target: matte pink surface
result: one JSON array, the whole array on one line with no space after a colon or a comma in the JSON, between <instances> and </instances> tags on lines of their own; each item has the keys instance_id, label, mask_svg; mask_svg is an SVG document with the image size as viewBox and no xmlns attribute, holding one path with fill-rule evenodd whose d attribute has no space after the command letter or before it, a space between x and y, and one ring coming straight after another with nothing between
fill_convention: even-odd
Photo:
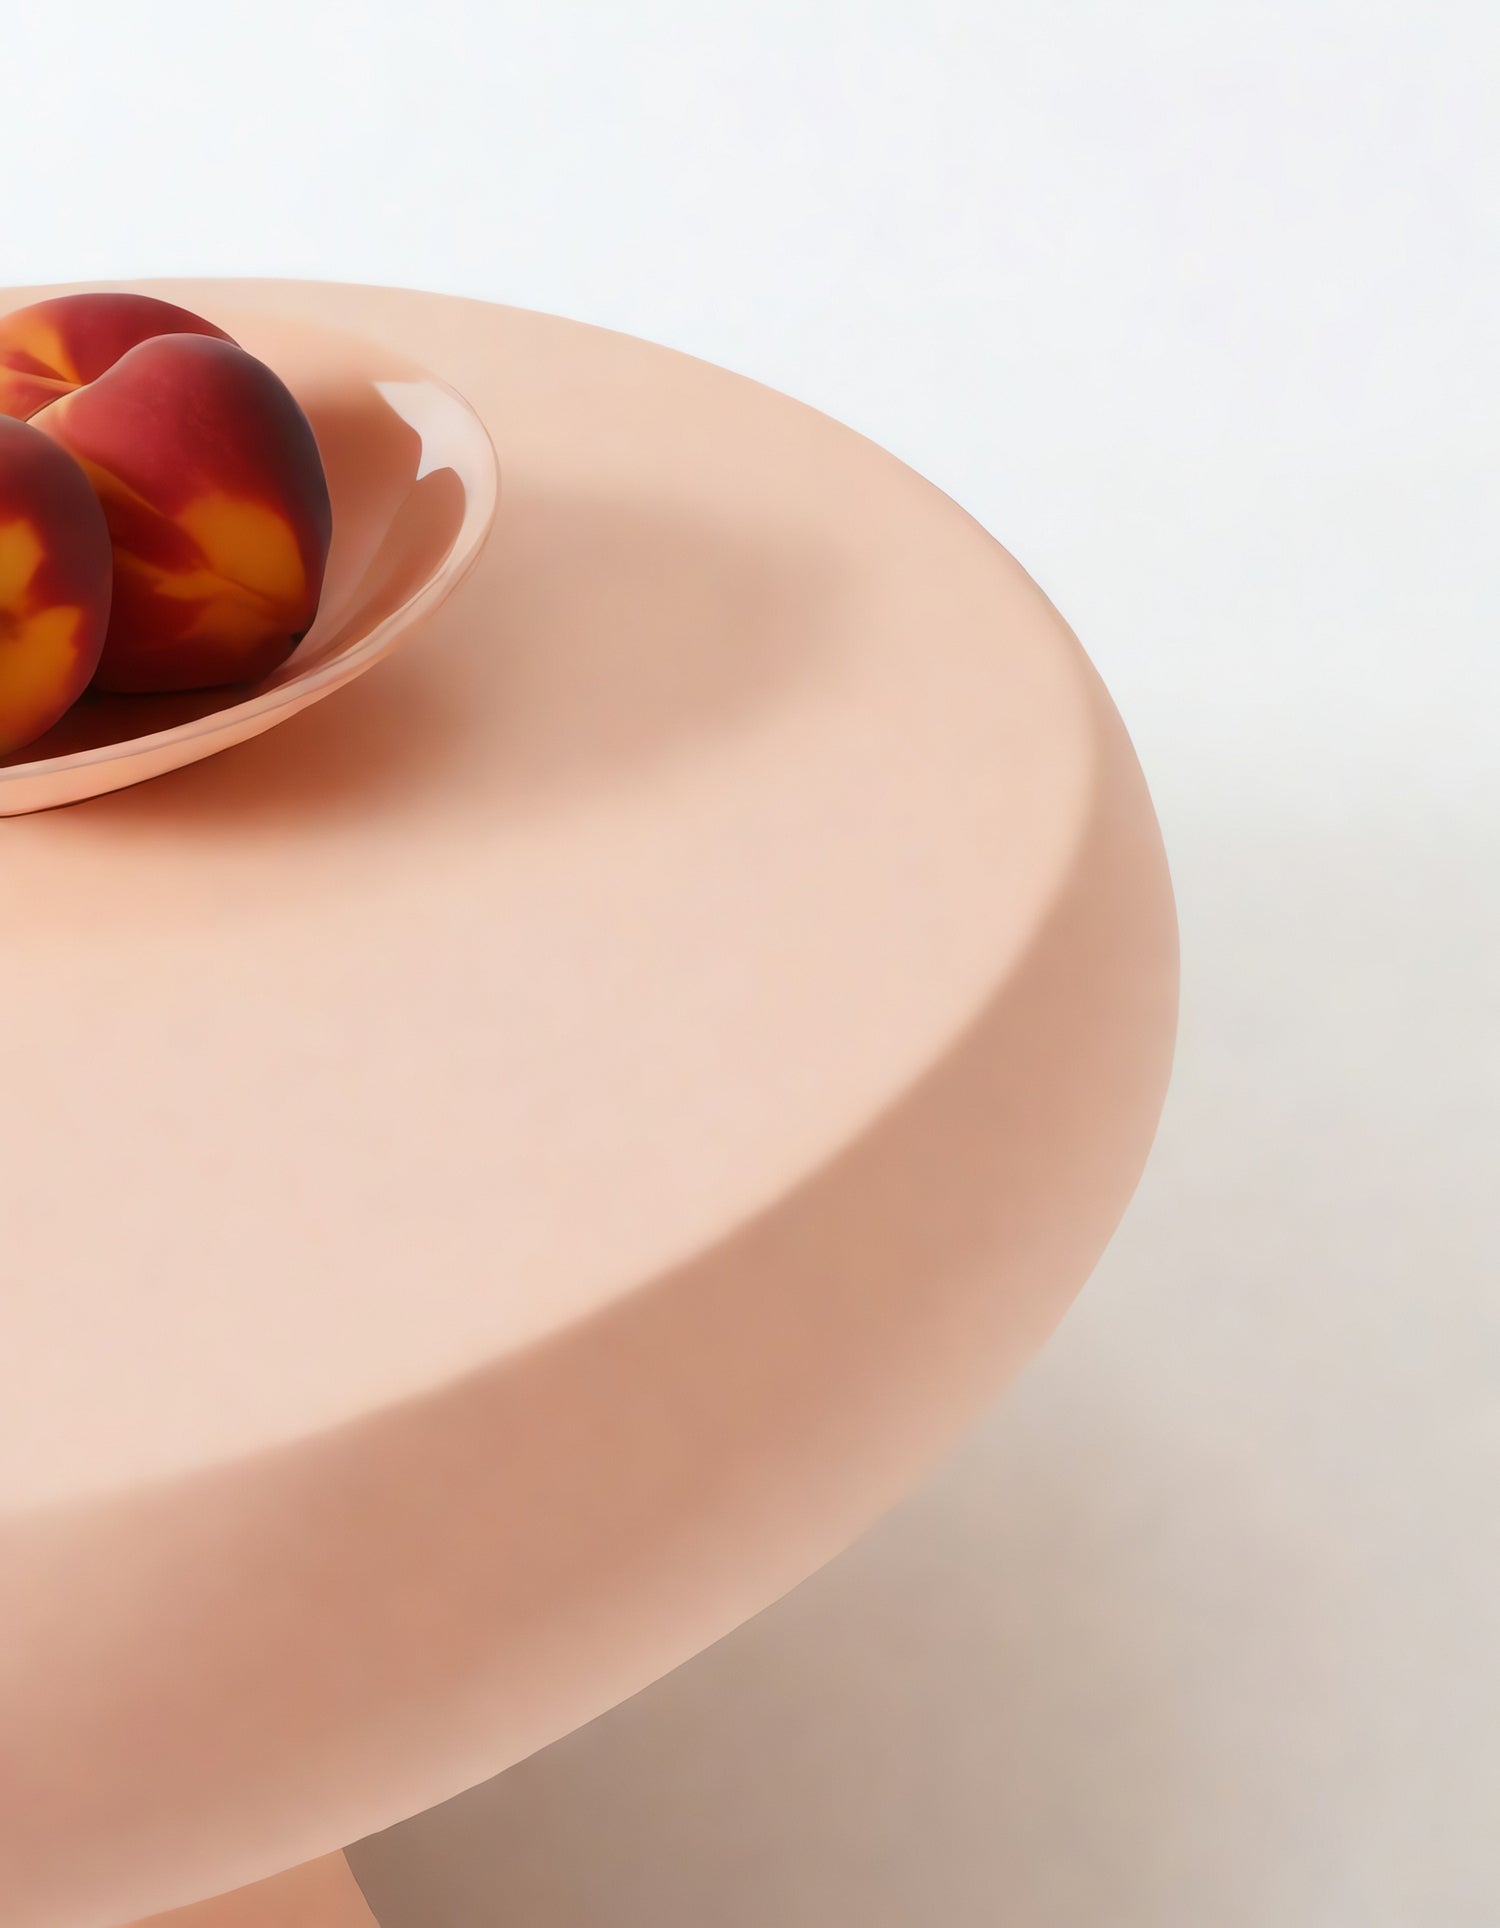
<instances>
[{"instance_id":1,"label":"matte pink surface","mask_svg":"<svg viewBox=\"0 0 1500 1928\"><path fill-rule=\"evenodd\" d=\"M760 1607L837 1549L926 1467L1050 1329L1096 1259L1139 1174L1164 1089L1175 1016L1175 930L1158 833L1126 736L1075 640L1025 573L950 501L858 436L747 381L658 348L551 318L430 295L310 284L166 284L159 291L209 314L263 310L368 335L431 367L473 401L501 451L507 507L471 581L381 673L254 743L139 789L2 827L0 980L11 1012L3 1148L8 1261L0 1318L0 1841L14 1928L105 1928L308 1860L476 1781L623 1697Z\"/></svg>"}]
</instances>

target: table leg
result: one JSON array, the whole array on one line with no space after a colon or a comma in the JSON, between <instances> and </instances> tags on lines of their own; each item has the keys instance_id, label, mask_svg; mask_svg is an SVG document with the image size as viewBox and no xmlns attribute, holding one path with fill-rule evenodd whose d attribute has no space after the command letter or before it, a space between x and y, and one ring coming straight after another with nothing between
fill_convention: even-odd
<instances>
[{"instance_id":1,"label":"table leg","mask_svg":"<svg viewBox=\"0 0 1500 1928\"><path fill-rule=\"evenodd\" d=\"M342 1854L336 1854L226 1895L136 1923L132 1928L378 1928Z\"/></svg>"}]
</instances>

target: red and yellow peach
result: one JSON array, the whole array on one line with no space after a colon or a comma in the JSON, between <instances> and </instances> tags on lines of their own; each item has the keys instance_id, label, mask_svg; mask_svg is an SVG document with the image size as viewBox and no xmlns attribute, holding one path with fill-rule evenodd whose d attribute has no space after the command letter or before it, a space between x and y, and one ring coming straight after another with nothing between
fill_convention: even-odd
<instances>
[{"instance_id":1,"label":"red and yellow peach","mask_svg":"<svg viewBox=\"0 0 1500 1928\"><path fill-rule=\"evenodd\" d=\"M9 754L43 733L64 714L91 679L103 648L111 604L112 553L105 515L83 471L62 449L29 425L0 416L0 754Z\"/></svg>"},{"instance_id":2,"label":"red and yellow peach","mask_svg":"<svg viewBox=\"0 0 1500 1928\"><path fill-rule=\"evenodd\" d=\"M312 622L320 596L331 533L331 510L323 466L311 427L292 394L268 367L225 338L170 333L132 347L98 377L38 411L31 424L78 460L101 502L114 548L114 611L95 683L113 692L184 690L259 680L285 660Z\"/></svg>"},{"instance_id":3,"label":"red and yellow peach","mask_svg":"<svg viewBox=\"0 0 1500 1928\"><path fill-rule=\"evenodd\" d=\"M280 666L309 627L318 606L331 534L331 507L316 439L298 403L277 376L210 321L152 296L101 292L46 299L0 319L0 420L21 420L72 460L94 506L80 525L96 536L101 514L112 552L111 616L93 681L111 692L186 690L255 681Z\"/></svg>"},{"instance_id":4,"label":"red and yellow peach","mask_svg":"<svg viewBox=\"0 0 1500 1928\"><path fill-rule=\"evenodd\" d=\"M219 327L190 311L152 296L124 292L75 294L45 299L0 317L0 414L26 420L50 403L101 376L130 349L155 336L187 334L230 340Z\"/></svg>"}]
</instances>

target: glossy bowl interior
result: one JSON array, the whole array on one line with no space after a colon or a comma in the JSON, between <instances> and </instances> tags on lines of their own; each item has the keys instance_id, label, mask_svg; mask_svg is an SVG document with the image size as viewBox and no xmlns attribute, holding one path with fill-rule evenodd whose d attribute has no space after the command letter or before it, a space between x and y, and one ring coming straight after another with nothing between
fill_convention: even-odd
<instances>
[{"instance_id":1,"label":"glossy bowl interior","mask_svg":"<svg viewBox=\"0 0 1500 1928\"><path fill-rule=\"evenodd\" d=\"M281 318L217 313L210 316L283 377L312 423L325 462L333 508L333 536L322 600L314 626L286 664L255 686L160 696L85 696L49 733L0 762L0 815L21 815L120 789L208 756L261 733L346 684L389 652L453 591L477 558L495 514L500 483L494 447L478 415L452 387L373 342Z\"/></svg>"}]
</instances>

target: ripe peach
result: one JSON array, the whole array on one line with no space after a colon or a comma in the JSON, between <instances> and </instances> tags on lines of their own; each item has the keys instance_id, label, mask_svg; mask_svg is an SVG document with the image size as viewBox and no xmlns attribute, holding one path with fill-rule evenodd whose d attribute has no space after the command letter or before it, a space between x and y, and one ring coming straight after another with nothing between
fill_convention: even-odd
<instances>
[{"instance_id":1,"label":"ripe peach","mask_svg":"<svg viewBox=\"0 0 1500 1928\"><path fill-rule=\"evenodd\" d=\"M74 702L94 673L104 642L111 601L112 549L103 511L81 467L53 442L25 424L0 416L0 754L16 750L50 728Z\"/></svg>"},{"instance_id":2,"label":"ripe peach","mask_svg":"<svg viewBox=\"0 0 1500 1928\"><path fill-rule=\"evenodd\" d=\"M154 297L130 293L85 293L49 298L0 317L0 414L25 420L52 401L98 378L130 349L155 336L184 333L229 340L222 330L190 311Z\"/></svg>"},{"instance_id":3,"label":"ripe peach","mask_svg":"<svg viewBox=\"0 0 1500 1928\"><path fill-rule=\"evenodd\" d=\"M282 663L311 624L319 599L331 532L331 510L323 467L312 429L293 395L269 368L225 338L169 333L130 348L96 379L44 407L32 419L33 426L77 458L102 504L114 548L114 608L95 684L108 692L182 690L257 680Z\"/></svg>"}]
</instances>

